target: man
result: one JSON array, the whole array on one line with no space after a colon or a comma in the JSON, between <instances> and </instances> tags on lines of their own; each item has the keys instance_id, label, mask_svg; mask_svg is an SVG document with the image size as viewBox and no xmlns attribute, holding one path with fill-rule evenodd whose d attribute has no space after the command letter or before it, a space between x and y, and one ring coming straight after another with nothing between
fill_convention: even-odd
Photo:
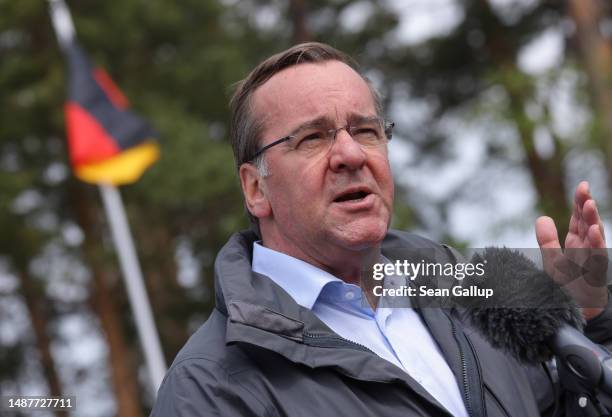
<instances>
[{"instance_id":1,"label":"man","mask_svg":"<svg viewBox=\"0 0 612 417\"><path fill-rule=\"evenodd\" d=\"M453 262L453 251L415 235L388 231L393 203L393 185L387 151L392 125L383 119L378 97L370 83L357 73L349 58L327 45L311 43L296 46L264 61L239 86L232 101L232 142L247 210L258 231L235 234L220 252L215 263L216 306L207 322L196 332L176 358L161 387L151 416L334 416L536 416L554 409L553 384L541 368L526 369L490 345L444 309L376 309L377 299L359 285L362 268L380 260L390 261L388 248L429 248ZM605 248L602 224L585 182L576 189L575 205L566 246L577 248ZM586 318L592 320L586 331L601 343L609 333L612 321L606 287L572 284ZM563 256L552 219L540 218L535 228L541 248L548 248L545 264L553 265Z\"/></svg>"}]
</instances>

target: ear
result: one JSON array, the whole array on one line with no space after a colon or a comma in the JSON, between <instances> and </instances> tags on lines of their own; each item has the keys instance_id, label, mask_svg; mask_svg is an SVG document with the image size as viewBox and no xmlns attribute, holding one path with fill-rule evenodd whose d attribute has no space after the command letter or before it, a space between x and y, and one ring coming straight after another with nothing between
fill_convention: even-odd
<instances>
[{"instance_id":1,"label":"ear","mask_svg":"<svg viewBox=\"0 0 612 417\"><path fill-rule=\"evenodd\" d=\"M268 217L271 213L271 207L265 192L265 186L263 179L254 165L249 163L245 163L240 166L239 173L241 185L247 208L252 215L258 218Z\"/></svg>"}]
</instances>

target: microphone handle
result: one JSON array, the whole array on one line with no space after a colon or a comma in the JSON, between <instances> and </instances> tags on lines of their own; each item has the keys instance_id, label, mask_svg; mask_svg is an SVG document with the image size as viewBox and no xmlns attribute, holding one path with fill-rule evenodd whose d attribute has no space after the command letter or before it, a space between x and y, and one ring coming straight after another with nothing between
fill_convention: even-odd
<instances>
[{"instance_id":1,"label":"microphone handle","mask_svg":"<svg viewBox=\"0 0 612 417\"><path fill-rule=\"evenodd\" d=\"M569 325L563 325L552 339L550 345L552 351L563 366L559 366L559 376L563 385L571 391L579 393L589 393L594 394L600 391L612 396L612 354L605 348L592 342L582 333Z\"/></svg>"}]
</instances>

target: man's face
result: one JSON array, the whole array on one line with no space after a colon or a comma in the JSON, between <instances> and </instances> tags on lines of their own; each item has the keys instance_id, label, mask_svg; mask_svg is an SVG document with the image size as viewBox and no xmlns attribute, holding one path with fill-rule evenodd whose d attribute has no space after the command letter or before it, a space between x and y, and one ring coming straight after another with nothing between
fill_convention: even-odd
<instances>
[{"instance_id":1,"label":"man's face","mask_svg":"<svg viewBox=\"0 0 612 417\"><path fill-rule=\"evenodd\" d=\"M386 145L365 149L352 139L346 130L339 130L330 151L315 157L307 157L297 152L287 142L268 149L265 154L269 175L261 179L261 189L270 210L260 212L260 225L265 245L311 263L326 265L342 262L344 257L378 245L386 233L390 220L393 198L393 183L389 165ZM261 147L293 132L299 127L317 119L331 129L342 127L359 118L376 116L375 103L366 82L350 67L338 61L329 61L321 63L307 63L288 68L277 74L256 90L253 99L255 116L263 121Z\"/></svg>"}]
</instances>

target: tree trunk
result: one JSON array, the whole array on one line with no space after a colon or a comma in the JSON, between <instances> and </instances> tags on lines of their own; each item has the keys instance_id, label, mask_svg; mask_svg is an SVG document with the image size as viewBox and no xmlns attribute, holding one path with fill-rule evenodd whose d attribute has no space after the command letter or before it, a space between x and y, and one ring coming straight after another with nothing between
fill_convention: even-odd
<instances>
[{"instance_id":1,"label":"tree trunk","mask_svg":"<svg viewBox=\"0 0 612 417\"><path fill-rule=\"evenodd\" d=\"M599 29L602 18L602 11L597 1L591 0L569 0L569 12L576 26L576 35L578 47L583 58L588 75L594 104L602 132L601 139L601 144L605 154L608 174L608 185L612 189L612 49L609 43L601 34Z\"/></svg>"},{"instance_id":2,"label":"tree trunk","mask_svg":"<svg viewBox=\"0 0 612 417\"><path fill-rule=\"evenodd\" d=\"M174 259L175 249L171 235L167 226L158 227L151 224L164 224L156 220L150 220L144 213L139 217L142 221L136 224L141 233L145 233L148 238L140 247L140 252L143 260L149 260L144 265L147 286L152 303L158 312L157 319L160 335L162 340L167 363L171 363L178 351L188 339L189 333L187 326L188 318L184 315L185 309L186 291L177 281L177 266Z\"/></svg>"},{"instance_id":3,"label":"tree trunk","mask_svg":"<svg viewBox=\"0 0 612 417\"><path fill-rule=\"evenodd\" d=\"M91 269L94 283L91 299L99 316L101 326L106 336L109 349L109 358L113 387L117 403L117 414L121 417L142 417L138 384L134 367L134 361L130 360L130 351L124 337L119 307L116 302L117 296L113 292L119 290L110 285L109 279L111 275L106 267L102 256L100 244L103 235L96 220L97 214L96 206L92 202L96 200L94 195L79 184L73 183L71 187L71 195L78 222L85 235L84 250L86 259Z\"/></svg>"},{"instance_id":4,"label":"tree trunk","mask_svg":"<svg viewBox=\"0 0 612 417\"><path fill-rule=\"evenodd\" d=\"M570 207L567 202L567 193L564 170L564 152L560 140L555 140L555 149L553 155L547 159L542 158L536 151L534 140L535 122L530 119L525 110L526 106L521 94L508 88L512 111L519 132L521 144L526 156L526 165L530 172L538 197L538 206L542 213L553 218L557 227L558 235L562 246L569 230L569 221L571 214Z\"/></svg>"},{"instance_id":5,"label":"tree trunk","mask_svg":"<svg viewBox=\"0 0 612 417\"><path fill-rule=\"evenodd\" d=\"M300 43L307 42L311 40L311 35L308 29L306 22L307 11L306 10L306 0L290 0L290 15L293 26L293 39L294 43Z\"/></svg>"},{"instance_id":6,"label":"tree trunk","mask_svg":"<svg viewBox=\"0 0 612 417\"><path fill-rule=\"evenodd\" d=\"M44 375L49 387L49 395L54 396L62 396L62 389L50 348L50 339L47 330L47 325L48 315L44 305L46 299L42 290L38 288L27 271L27 267L24 266L19 274L21 286L21 292L24 298L29 313L33 331L35 335L37 348L39 353ZM54 414L58 417L68 417L68 413L64 410L57 410Z\"/></svg>"}]
</instances>

